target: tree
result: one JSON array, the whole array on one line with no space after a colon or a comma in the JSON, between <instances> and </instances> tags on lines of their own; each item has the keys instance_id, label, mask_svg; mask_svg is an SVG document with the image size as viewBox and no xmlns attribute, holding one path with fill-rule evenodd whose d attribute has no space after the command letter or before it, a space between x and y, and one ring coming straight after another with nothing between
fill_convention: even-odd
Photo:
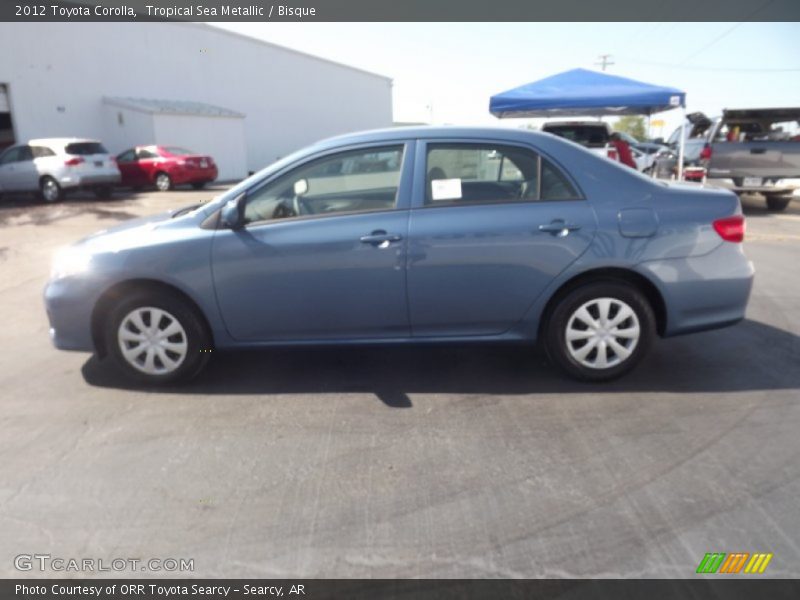
<instances>
[{"instance_id":1,"label":"tree","mask_svg":"<svg viewBox=\"0 0 800 600\"><path fill-rule=\"evenodd\" d=\"M640 141L643 141L647 139L645 120L642 116L629 115L620 117L612 128L616 131L627 133Z\"/></svg>"}]
</instances>

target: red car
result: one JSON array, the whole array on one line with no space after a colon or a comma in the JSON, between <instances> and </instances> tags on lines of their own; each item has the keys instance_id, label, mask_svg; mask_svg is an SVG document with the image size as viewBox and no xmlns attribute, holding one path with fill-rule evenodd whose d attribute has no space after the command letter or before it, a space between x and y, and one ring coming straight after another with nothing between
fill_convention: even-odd
<instances>
[{"instance_id":1,"label":"red car","mask_svg":"<svg viewBox=\"0 0 800 600\"><path fill-rule=\"evenodd\" d=\"M217 178L218 172L217 167L212 157L196 154L184 148L172 146L149 145L147 146L137 146L121 153L116 158L121 175L121 185L136 188L153 185L160 191L167 191L177 185L190 184L197 190Z\"/></svg>"}]
</instances>

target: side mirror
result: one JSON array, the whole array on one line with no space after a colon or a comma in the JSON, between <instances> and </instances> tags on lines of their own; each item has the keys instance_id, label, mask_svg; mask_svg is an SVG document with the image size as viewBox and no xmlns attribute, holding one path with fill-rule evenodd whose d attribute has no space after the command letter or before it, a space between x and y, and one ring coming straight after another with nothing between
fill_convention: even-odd
<instances>
[{"instance_id":1,"label":"side mirror","mask_svg":"<svg viewBox=\"0 0 800 600\"><path fill-rule=\"evenodd\" d=\"M244 211L246 194L243 193L238 196L230 200L222 207L220 215L222 224L227 227L233 230L241 229L244 225Z\"/></svg>"}]
</instances>

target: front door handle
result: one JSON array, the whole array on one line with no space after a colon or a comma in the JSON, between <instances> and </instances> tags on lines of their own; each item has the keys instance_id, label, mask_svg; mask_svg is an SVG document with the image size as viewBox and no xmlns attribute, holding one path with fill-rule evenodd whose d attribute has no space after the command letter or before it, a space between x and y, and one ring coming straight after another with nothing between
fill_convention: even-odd
<instances>
[{"instance_id":1,"label":"front door handle","mask_svg":"<svg viewBox=\"0 0 800 600\"><path fill-rule=\"evenodd\" d=\"M551 222L551 223L544 225L540 225L538 229L542 232L550 233L556 237L566 237L572 231L580 230L581 226L570 224L563 220L559 219Z\"/></svg>"},{"instance_id":2,"label":"front door handle","mask_svg":"<svg viewBox=\"0 0 800 600\"><path fill-rule=\"evenodd\" d=\"M402 240L402 236L395 234L390 234L383 230L375 230L371 234L360 237L360 242L363 243L372 245L381 248L386 248L393 242L397 242Z\"/></svg>"}]
</instances>

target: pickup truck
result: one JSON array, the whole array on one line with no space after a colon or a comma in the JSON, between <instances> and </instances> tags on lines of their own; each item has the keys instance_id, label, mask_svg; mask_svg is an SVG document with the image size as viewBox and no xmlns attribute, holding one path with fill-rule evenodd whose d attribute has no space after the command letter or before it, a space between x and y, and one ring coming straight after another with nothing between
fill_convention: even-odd
<instances>
[{"instance_id":1,"label":"pickup truck","mask_svg":"<svg viewBox=\"0 0 800 600\"><path fill-rule=\"evenodd\" d=\"M687 117L684 165L704 167L707 184L732 190L737 194L758 193L764 195L769 210L780 211L787 207L797 186L784 180L800 178L800 108L770 108L766 109L725 109L720 117L709 119L701 113L693 113ZM677 147L680 137L680 128L669 139L670 151L657 157L656 174L661 177L673 175L677 161Z\"/></svg>"},{"instance_id":2,"label":"pickup truck","mask_svg":"<svg viewBox=\"0 0 800 600\"><path fill-rule=\"evenodd\" d=\"M607 123L600 121L550 121L541 126L541 130L582 145L594 153L612 160L619 161L617 150L610 143L611 132Z\"/></svg>"}]
</instances>

